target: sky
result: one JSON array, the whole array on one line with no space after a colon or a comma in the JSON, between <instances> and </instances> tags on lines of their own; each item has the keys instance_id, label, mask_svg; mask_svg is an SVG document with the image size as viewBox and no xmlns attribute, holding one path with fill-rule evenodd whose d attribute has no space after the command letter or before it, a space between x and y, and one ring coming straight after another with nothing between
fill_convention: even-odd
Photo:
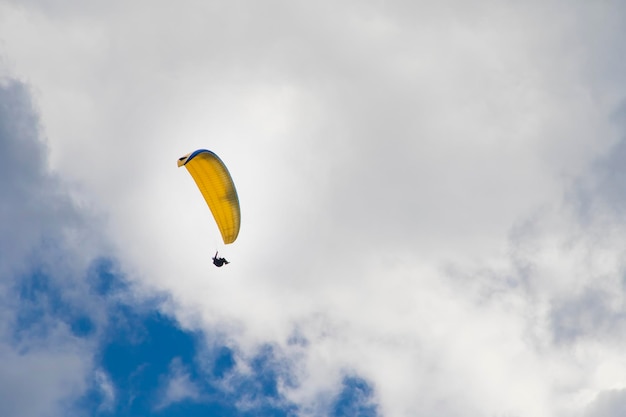
<instances>
[{"instance_id":1,"label":"sky","mask_svg":"<svg viewBox=\"0 0 626 417\"><path fill-rule=\"evenodd\" d=\"M622 417L626 411L626 31L626 7L621 2L570 0L320 1L182 0L93 1L0 0L0 414L4 417L140 416L371 417ZM211 149L226 163L237 187L242 213L241 231L235 244L225 245L190 175L175 164L178 158L197 149ZM217 250L232 263L216 269L210 259Z\"/></svg>"}]
</instances>

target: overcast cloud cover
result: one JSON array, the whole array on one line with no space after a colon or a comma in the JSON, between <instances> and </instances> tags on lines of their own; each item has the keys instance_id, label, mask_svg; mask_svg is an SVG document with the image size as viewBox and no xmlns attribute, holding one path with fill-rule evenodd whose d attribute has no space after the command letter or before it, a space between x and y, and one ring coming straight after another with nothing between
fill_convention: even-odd
<instances>
[{"instance_id":1,"label":"overcast cloud cover","mask_svg":"<svg viewBox=\"0 0 626 417\"><path fill-rule=\"evenodd\" d=\"M617 1L300 1L74 1L0 0L0 302L0 414L4 416L138 415L329 416L443 416L618 417L626 413L626 61L626 7ZM224 247L189 173L176 167L177 158L200 147L213 150L226 162L236 183L242 208L242 229L237 243ZM232 264L216 269L210 260L217 248Z\"/></svg>"}]
</instances>

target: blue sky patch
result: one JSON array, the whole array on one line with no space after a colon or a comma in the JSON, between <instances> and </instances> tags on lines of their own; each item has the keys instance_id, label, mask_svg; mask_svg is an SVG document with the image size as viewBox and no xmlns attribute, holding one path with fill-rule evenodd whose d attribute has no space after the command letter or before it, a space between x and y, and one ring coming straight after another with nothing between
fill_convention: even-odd
<instances>
[{"instance_id":1,"label":"blue sky patch","mask_svg":"<svg viewBox=\"0 0 626 417\"><path fill-rule=\"evenodd\" d=\"M364 380L357 377L346 377L343 382L343 388L333 407L333 417L351 417L355 416L364 417L378 417L377 407L373 400L373 388Z\"/></svg>"},{"instance_id":2,"label":"blue sky patch","mask_svg":"<svg viewBox=\"0 0 626 417\"><path fill-rule=\"evenodd\" d=\"M156 308L137 307L111 299L108 305L108 317L106 330L102 332L99 351L96 357L97 370L90 389L77 403L77 407L91 414L110 415L121 417L134 417L153 415L172 417L217 415L222 416L265 416L280 417L295 416L297 408L285 400L278 391L278 378L284 377L286 371L275 357L273 349L269 346L264 347L251 361L252 375L237 375L229 381L230 387L226 392L220 389L220 381L235 372L236 360L233 352L228 346L218 346L214 352L207 352L201 344L203 340L201 334L180 328L175 320L158 312ZM94 291L104 299L127 288L122 279L114 271L114 263L106 260L100 260L90 271L90 278ZM204 361L201 354L213 357L211 366L200 366ZM237 408L236 404L241 402L249 405L243 409Z\"/></svg>"}]
</instances>

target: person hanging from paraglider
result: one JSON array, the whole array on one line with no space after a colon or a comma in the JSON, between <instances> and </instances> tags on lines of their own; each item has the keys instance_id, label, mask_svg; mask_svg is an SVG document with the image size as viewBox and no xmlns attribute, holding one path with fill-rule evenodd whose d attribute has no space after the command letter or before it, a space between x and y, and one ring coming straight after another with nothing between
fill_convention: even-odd
<instances>
[{"instance_id":1,"label":"person hanging from paraglider","mask_svg":"<svg viewBox=\"0 0 626 417\"><path fill-rule=\"evenodd\" d=\"M218 253L216 250L216 253L212 259L213 259L214 266L221 267L226 264L229 264L230 262L226 260L226 259L222 257L217 257Z\"/></svg>"}]
</instances>

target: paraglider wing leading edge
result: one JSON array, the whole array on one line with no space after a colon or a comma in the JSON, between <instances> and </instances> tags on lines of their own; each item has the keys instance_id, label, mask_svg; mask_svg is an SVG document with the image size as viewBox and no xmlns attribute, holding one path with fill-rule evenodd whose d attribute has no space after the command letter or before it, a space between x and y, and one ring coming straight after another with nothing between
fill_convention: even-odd
<instances>
[{"instance_id":1,"label":"paraglider wing leading edge","mask_svg":"<svg viewBox=\"0 0 626 417\"><path fill-rule=\"evenodd\" d=\"M198 187L212 213L225 244L233 243L239 234L240 224L240 209L238 196L232 179L228 170L225 165L217 155L209 150L202 149L193 152L178 159L178 167L185 166Z\"/></svg>"}]
</instances>

